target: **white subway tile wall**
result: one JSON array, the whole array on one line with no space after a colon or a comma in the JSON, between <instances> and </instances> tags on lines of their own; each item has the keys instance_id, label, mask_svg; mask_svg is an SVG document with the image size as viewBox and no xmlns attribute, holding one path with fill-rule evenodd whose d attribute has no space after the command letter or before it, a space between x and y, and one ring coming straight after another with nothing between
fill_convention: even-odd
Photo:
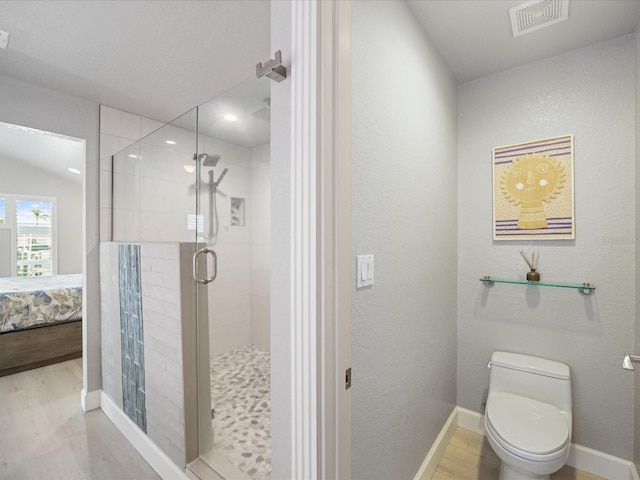
<instances>
[{"instance_id":1,"label":"white subway tile wall","mask_svg":"<svg viewBox=\"0 0 640 480\"><path fill-rule=\"evenodd\" d=\"M178 244L140 244L140 260L145 378L145 402L147 435L172 461L182 468L185 464L185 441L183 361L179 274ZM102 358L104 392L122 409L122 376L120 328L120 312L118 254L119 243L101 243L101 260L102 332L103 345Z\"/></svg>"},{"instance_id":2,"label":"white subway tile wall","mask_svg":"<svg viewBox=\"0 0 640 480\"><path fill-rule=\"evenodd\" d=\"M145 352L147 395L147 427L149 437L177 464L182 467L185 463L184 418L184 386L182 368L182 337L180 311L180 303L178 245L154 245L142 244L141 251L142 303L143 307Z\"/></svg>"},{"instance_id":3,"label":"white subway tile wall","mask_svg":"<svg viewBox=\"0 0 640 480\"><path fill-rule=\"evenodd\" d=\"M211 357L252 343L268 351L270 342L269 326L270 264L270 144L249 148L201 135L198 147L200 151L222 155L215 169L215 178L226 168L230 169L220 186L216 197L219 228L216 240L210 242L218 254L218 279L209 287ZM193 132L108 107L101 106L101 241L110 241L112 228L117 241L139 242L170 241L191 242L195 240L195 231L188 228L187 215L195 213L195 174L184 172L183 165L192 162ZM231 223L231 197L245 198L245 226L236 226ZM111 156L127 147L140 158L125 157L111 166ZM207 192L201 196L202 215L205 220L204 234L208 233L209 217ZM179 143L170 150L161 146L161 136L170 134ZM167 280L162 284L152 279L154 287L174 288L177 280ZM131 145L149 132L156 132L138 145ZM203 181L208 180L206 167L202 173ZM112 176L114 189L111 196ZM154 288L155 295L162 291Z\"/></svg>"},{"instance_id":4,"label":"white subway tile wall","mask_svg":"<svg viewBox=\"0 0 640 480\"><path fill-rule=\"evenodd\" d=\"M100 273L101 295L101 305L102 363L102 373L103 391L119 408L123 410L122 395L122 387L120 317L119 284L118 244L113 243L101 243L100 248Z\"/></svg>"}]
</instances>

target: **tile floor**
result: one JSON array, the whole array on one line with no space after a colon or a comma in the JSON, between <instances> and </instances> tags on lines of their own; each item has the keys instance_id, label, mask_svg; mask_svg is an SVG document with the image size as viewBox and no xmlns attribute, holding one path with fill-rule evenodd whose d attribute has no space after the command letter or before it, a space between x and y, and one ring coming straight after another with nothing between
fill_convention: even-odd
<instances>
[{"instance_id":1,"label":"tile floor","mask_svg":"<svg viewBox=\"0 0 640 480\"><path fill-rule=\"evenodd\" d=\"M270 436L271 432L270 373L270 353L253 346L249 346L217 356L211 362L211 377L212 405L214 412L212 423L214 434L214 448L235 466L254 480L269 480L271 472L271 445Z\"/></svg>"}]
</instances>

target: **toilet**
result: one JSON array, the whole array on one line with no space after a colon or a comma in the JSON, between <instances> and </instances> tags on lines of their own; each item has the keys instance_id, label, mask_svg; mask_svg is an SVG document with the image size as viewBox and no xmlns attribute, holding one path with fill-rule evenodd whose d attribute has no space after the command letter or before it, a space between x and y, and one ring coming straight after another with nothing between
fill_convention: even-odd
<instances>
[{"instance_id":1,"label":"toilet","mask_svg":"<svg viewBox=\"0 0 640 480\"><path fill-rule=\"evenodd\" d=\"M542 358L507 352L494 352L488 366L490 370L489 388L485 413L485 427L489 443L501 461L499 480L549 480L551 474L562 468L568 458L571 444L572 418L572 400L570 370L568 366L562 363Z\"/></svg>"}]
</instances>

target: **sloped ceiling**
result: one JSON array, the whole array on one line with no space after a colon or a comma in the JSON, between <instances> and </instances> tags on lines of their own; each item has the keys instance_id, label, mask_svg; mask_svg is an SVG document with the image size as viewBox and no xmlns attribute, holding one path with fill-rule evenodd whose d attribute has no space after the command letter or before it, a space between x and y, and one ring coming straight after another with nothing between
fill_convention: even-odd
<instances>
[{"instance_id":1,"label":"sloped ceiling","mask_svg":"<svg viewBox=\"0 0 640 480\"><path fill-rule=\"evenodd\" d=\"M34 168L34 172L43 171L50 175L55 175L72 182L81 184L85 165L85 147L83 141L64 136L0 122L0 176L2 171L2 161L18 161L26 164ZM81 174L70 172L69 168L75 169Z\"/></svg>"},{"instance_id":2,"label":"sloped ceiling","mask_svg":"<svg viewBox=\"0 0 640 480\"><path fill-rule=\"evenodd\" d=\"M4 1L0 1L0 29L10 33L9 49L0 51L0 74L83 98L160 121L167 122L255 74L255 64L270 59L270 2L261 0L218 1L92 1Z\"/></svg>"},{"instance_id":3,"label":"sloped ceiling","mask_svg":"<svg viewBox=\"0 0 640 480\"><path fill-rule=\"evenodd\" d=\"M569 0L568 20L513 38L508 9L530 2L522 0L407 0L409 7L423 27L427 35L448 64L457 81L461 83L597 43L634 32L640 15L640 0Z\"/></svg>"}]
</instances>

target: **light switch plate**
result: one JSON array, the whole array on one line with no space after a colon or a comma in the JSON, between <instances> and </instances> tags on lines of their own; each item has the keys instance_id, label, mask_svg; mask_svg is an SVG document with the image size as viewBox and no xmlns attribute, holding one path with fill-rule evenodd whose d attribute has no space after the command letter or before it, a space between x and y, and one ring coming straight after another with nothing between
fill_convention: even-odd
<instances>
[{"instance_id":1,"label":"light switch plate","mask_svg":"<svg viewBox=\"0 0 640 480\"><path fill-rule=\"evenodd\" d=\"M374 255L358 255L357 258L356 273L357 277L356 282L356 287L361 288L370 286L374 284Z\"/></svg>"}]
</instances>

